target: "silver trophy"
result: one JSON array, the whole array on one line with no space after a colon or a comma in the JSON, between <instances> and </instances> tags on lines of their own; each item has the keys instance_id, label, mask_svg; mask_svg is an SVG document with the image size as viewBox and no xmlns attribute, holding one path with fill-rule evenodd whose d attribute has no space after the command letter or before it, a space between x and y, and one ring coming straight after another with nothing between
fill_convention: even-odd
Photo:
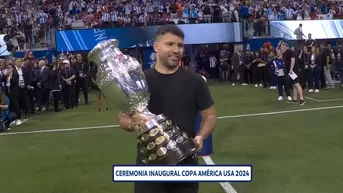
<instances>
[{"instance_id":1,"label":"silver trophy","mask_svg":"<svg viewBox=\"0 0 343 193\"><path fill-rule=\"evenodd\" d=\"M137 113L145 116L148 121L137 132L138 146L141 156L143 164L160 164L173 165L194 154L196 147L193 139L189 138L187 134L183 132L166 117L162 114L158 115L149 112L148 108L148 104L150 97L146 80L144 73L140 64L136 59L122 53L118 47L118 40L113 39L103 41L99 43L95 47L88 55L88 59L96 64L98 68L97 76L95 83L111 102L115 102L121 111L132 115Z\"/></svg>"}]
</instances>

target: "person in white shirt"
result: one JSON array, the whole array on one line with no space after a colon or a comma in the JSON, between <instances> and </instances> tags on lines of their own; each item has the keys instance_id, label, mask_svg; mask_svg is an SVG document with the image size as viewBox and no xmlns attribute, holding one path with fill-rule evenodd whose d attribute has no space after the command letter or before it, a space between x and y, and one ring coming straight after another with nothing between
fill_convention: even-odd
<instances>
[{"instance_id":1,"label":"person in white shirt","mask_svg":"<svg viewBox=\"0 0 343 193\"><path fill-rule=\"evenodd\" d=\"M129 25L131 24L131 17L130 19L129 15L126 15L124 18L124 24L128 26Z\"/></svg>"},{"instance_id":2,"label":"person in white shirt","mask_svg":"<svg viewBox=\"0 0 343 193\"><path fill-rule=\"evenodd\" d=\"M226 4L222 4L221 6L220 4L220 7L222 15L222 21L225 22L229 22L229 12L227 8L227 5Z\"/></svg>"},{"instance_id":3,"label":"person in white shirt","mask_svg":"<svg viewBox=\"0 0 343 193\"><path fill-rule=\"evenodd\" d=\"M294 34L295 36L296 34L296 40L303 40L304 35L303 32L302 28L302 24L298 24L300 25L295 29Z\"/></svg>"}]
</instances>

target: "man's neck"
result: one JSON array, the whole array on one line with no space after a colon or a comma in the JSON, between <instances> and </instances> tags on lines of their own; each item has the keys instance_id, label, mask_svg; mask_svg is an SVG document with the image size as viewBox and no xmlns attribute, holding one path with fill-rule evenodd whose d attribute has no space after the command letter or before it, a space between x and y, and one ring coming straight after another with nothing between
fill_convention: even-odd
<instances>
[{"instance_id":1,"label":"man's neck","mask_svg":"<svg viewBox=\"0 0 343 193\"><path fill-rule=\"evenodd\" d=\"M178 70L179 66L174 67L176 68L170 69L165 67L161 64L156 63L155 67L156 71L162 74L172 74L176 72Z\"/></svg>"}]
</instances>

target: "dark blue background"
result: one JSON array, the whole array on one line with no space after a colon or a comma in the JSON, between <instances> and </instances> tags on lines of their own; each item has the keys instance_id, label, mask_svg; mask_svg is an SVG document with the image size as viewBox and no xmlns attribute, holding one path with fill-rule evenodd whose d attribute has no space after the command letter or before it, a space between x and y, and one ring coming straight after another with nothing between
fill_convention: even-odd
<instances>
[{"instance_id":1,"label":"dark blue background","mask_svg":"<svg viewBox=\"0 0 343 193\"><path fill-rule=\"evenodd\" d=\"M119 48L149 47L151 47L155 38L155 34L159 26L146 26L144 27L133 27L111 28L84 29L72 30L62 30L56 31L56 38L57 50L58 52L75 51L88 51L94 48L99 41L110 39L117 39L120 41ZM186 24L178 25L183 31L185 34L185 44L199 44L218 43L241 42L243 41L242 30L242 25L239 23L217 23L215 24Z\"/></svg>"}]
</instances>

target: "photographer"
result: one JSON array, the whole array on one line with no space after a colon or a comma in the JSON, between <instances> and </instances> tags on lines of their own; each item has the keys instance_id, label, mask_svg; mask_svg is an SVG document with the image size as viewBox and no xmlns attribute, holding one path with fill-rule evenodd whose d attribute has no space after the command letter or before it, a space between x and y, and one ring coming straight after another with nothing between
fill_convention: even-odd
<instances>
[{"instance_id":1,"label":"photographer","mask_svg":"<svg viewBox=\"0 0 343 193\"><path fill-rule=\"evenodd\" d=\"M5 130L10 130L10 125L16 118L17 117L15 113L10 111L10 100L8 96L7 97L4 91L2 86L1 88L0 86L0 105L1 119L0 132L4 131Z\"/></svg>"},{"instance_id":2,"label":"photographer","mask_svg":"<svg viewBox=\"0 0 343 193\"><path fill-rule=\"evenodd\" d=\"M15 28L12 28L9 34L5 35L3 39L5 42L7 47L7 51L9 52L13 52L19 49L19 44L18 39L22 40L25 37L23 33L20 32L18 33Z\"/></svg>"}]
</instances>

